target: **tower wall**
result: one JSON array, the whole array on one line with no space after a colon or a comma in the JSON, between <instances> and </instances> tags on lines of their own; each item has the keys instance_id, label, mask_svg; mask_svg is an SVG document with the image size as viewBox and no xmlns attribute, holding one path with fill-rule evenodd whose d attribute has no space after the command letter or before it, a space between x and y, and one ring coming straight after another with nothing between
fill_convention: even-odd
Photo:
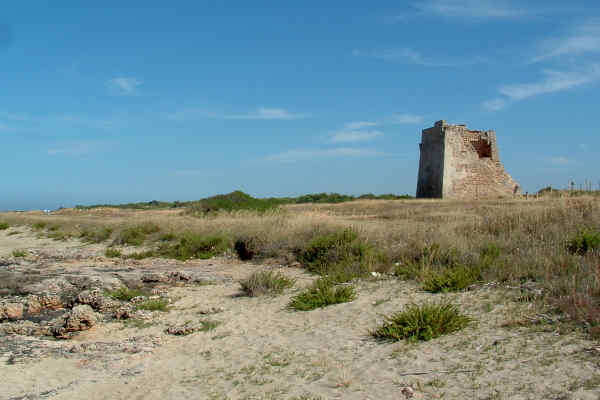
<instances>
[{"instance_id":1,"label":"tower wall","mask_svg":"<svg viewBox=\"0 0 600 400\"><path fill-rule=\"evenodd\" d=\"M418 179L416 196L419 198L437 198L442 197L443 187L444 161L445 136L443 129L443 123L437 124L433 127L422 131L422 136L420 146L420 155Z\"/></svg>"},{"instance_id":2,"label":"tower wall","mask_svg":"<svg viewBox=\"0 0 600 400\"><path fill-rule=\"evenodd\" d=\"M470 130L464 125L448 125L444 121L438 121L433 128L422 130L421 155L419 169L419 178L417 186L417 197L427 197L467 199L509 197L520 194L521 190L519 186L506 171L500 161L496 135L494 131L482 131Z\"/></svg>"}]
</instances>

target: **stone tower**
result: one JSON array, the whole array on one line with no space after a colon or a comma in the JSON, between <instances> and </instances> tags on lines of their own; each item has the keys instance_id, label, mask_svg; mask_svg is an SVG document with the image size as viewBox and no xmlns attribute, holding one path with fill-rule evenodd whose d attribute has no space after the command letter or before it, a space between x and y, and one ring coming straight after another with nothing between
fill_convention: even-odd
<instances>
[{"instance_id":1,"label":"stone tower","mask_svg":"<svg viewBox=\"0 0 600 400\"><path fill-rule=\"evenodd\" d=\"M423 130L420 146L420 158L416 198L441 198L466 199L512 197L521 193L521 188L504 169L500 161L495 131L477 131L467 129L466 125L449 125L443 120L435 123L433 127Z\"/></svg>"}]
</instances>

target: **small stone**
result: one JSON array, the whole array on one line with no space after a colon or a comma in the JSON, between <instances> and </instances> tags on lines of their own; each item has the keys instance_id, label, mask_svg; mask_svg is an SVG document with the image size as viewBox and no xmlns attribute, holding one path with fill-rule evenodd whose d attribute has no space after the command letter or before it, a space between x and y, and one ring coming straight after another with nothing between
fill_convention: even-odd
<instances>
[{"instance_id":1,"label":"small stone","mask_svg":"<svg viewBox=\"0 0 600 400\"><path fill-rule=\"evenodd\" d=\"M410 399L414 396L414 392L412 388L410 387L403 387L401 391L405 398Z\"/></svg>"}]
</instances>

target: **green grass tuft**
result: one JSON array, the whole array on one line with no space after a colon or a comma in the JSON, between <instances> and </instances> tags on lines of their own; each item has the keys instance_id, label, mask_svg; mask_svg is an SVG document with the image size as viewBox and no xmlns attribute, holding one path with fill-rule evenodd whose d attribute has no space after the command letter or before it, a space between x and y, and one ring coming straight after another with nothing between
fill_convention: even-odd
<instances>
[{"instance_id":1,"label":"green grass tuft","mask_svg":"<svg viewBox=\"0 0 600 400\"><path fill-rule=\"evenodd\" d=\"M584 254L589 251L600 250L600 232L593 232L582 230L573 237L567 241L566 246L568 251L572 254Z\"/></svg>"},{"instance_id":2,"label":"green grass tuft","mask_svg":"<svg viewBox=\"0 0 600 400\"><path fill-rule=\"evenodd\" d=\"M34 230L40 230L44 229L47 225L47 223L45 222L36 222L38 223L34 223L32 226Z\"/></svg>"},{"instance_id":3,"label":"green grass tuft","mask_svg":"<svg viewBox=\"0 0 600 400\"><path fill-rule=\"evenodd\" d=\"M10 226L9 224L4 222L0 222L0 230L5 230L9 228Z\"/></svg>"},{"instance_id":4,"label":"green grass tuft","mask_svg":"<svg viewBox=\"0 0 600 400\"><path fill-rule=\"evenodd\" d=\"M349 228L345 230L319 236L310 241L304 250L299 254L298 259L308 271L327 277L329 281L340 283L363 277L380 265L386 262L385 256L369 243L359 238L358 233Z\"/></svg>"},{"instance_id":5,"label":"green grass tuft","mask_svg":"<svg viewBox=\"0 0 600 400\"><path fill-rule=\"evenodd\" d=\"M121 250L110 248L111 247L107 248L105 252L105 256L111 258L117 258L122 256Z\"/></svg>"},{"instance_id":6,"label":"green grass tuft","mask_svg":"<svg viewBox=\"0 0 600 400\"><path fill-rule=\"evenodd\" d=\"M156 224L151 222L148 222L125 228L120 234L117 240L117 244L139 246L143 244L145 240L147 235L159 232L161 228Z\"/></svg>"},{"instance_id":7,"label":"green grass tuft","mask_svg":"<svg viewBox=\"0 0 600 400\"><path fill-rule=\"evenodd\" d=\"M148 300L144 302L140 303L136 305L136 309L141 310L154 311L158 311L165 312L169 311L168 302L166 299L157 299L155 300Z\"/></svg>"},{"instance_id":8,"label":"green grass tuft","mask_svg":"<svg viewBox=\"0 0 600 400\"><path fill-rule=\"evenodd\" d=\"M12 252L12 256L15 257L25 257L27 255L26 251L18 249L14 249Z\"/></svg>"},{"instance_id":9,"label":"green grass tuft","mask_svg":"<svg viewBox=\"0 0 600 400\"><path fill-rule=\"evenodd\" d=\"M240 283L242 291L248 296L252 297L270 294L281 294L285 289L294 286L295 280L287 277L280 272L275 273L271 271L260 271L254 273L247 279L241 281Z\"/></svg>"},{"instance_id":10,"label":"green grass tuft","mask_svg":"<svg viewBox=\"0 0 600 400\"><path fill-rule=\"evenodd\" d=\"M106 291L107 295L114 299L124 301L129 301L134 298L140 296L148 296L148 292L138 289L131 289L126 287L122 287L112 291Z\"/></svg>"},{"instance_id":11,"label":"green grass tuft","mask_svg":"<svg viewBox=\"0 0 600 400\"><path fill-rule=\"evenodd\" d=\"M299 311L307 311L325 307L329 305L350 302L356 298L356 293L354 287L350 285L336 285L327 279L319 278L311 287L292 298L289 307Z\"/></svg>"},{"instance_id":12,"label":"green grass tuft","mask_svg":"<svg viewBox=\"0 0 600 400\"><path fill-rule=\"evenodd\" d=\"M398 340L419 341L427 341L437 337L463 329L471 323L472 319L460 313L456 306L448 303L429 303L421 305L410 304L402 311L385 317L385 321L381 326L370 332L372 336L378 339L398 341Z\"/></svg>"},{"instance_id":13,"label":"green grass tuft","mask_svg":"<svg viewBox=\"0 0 600 400\"><path fill-rule=\"evenodd\" d=\"M83 230L80 235L80 237L83 241L93 243L100 243L109 239L114 229L110 227L103 227L98 230Z\"/></svg>"},{"instance_id":14,"label":"green grass tuft","mask_svg":"<svg viewBox=\"0 0 600 400\"><path fill-rule=\"evenodd\" d=\"M188 232L183 234L178 243L174 244L162 244L155 253L159 256L169 258L174 258L179 260L198 259L208 259L223 253L230 248L230 239L226 236L221 234L208 235L204 236L196 233Z\"/></svg>"}]
</instances>

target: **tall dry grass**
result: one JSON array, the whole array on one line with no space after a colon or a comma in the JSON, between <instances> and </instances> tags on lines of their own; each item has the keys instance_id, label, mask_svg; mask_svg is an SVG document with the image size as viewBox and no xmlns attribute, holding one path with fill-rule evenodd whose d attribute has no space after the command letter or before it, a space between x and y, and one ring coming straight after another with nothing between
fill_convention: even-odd
<instances>
[{"instance_id":1,"label":"tall dry grass","mask_svg":"<svg viewBox=\"0 0 600 400\"><path fill-rule=\"evenodd\" d=\"M224 212L201 218L182 215L179 210L141 211L102 209L81 211L65 210L53 215L30 213L0 213L0 219L14 225L47 222L74 236L83 231L107 226L113 229L113 239L125 228L152 221L160 227L160 234L191 232L202 234L222 233L233 238L252 238L262 258L276 258L287 263L316 236L350 228L359 233L361 238L373 244L385 254L391 265L418 259L425 249L434 245L443 251L452 251L467 265L478 257L483 249L492 244L500 249L500 256L483 274L485 280L518 283L528 281L543 289L545 303L566 313L576 320L583 321L593 327L600 324L600 255L598 249L582 254L570 254L565 243L582 230L600 231L600 200L597 196L571 198L544 198L533 200L464 201L420 200L375 200L355 201L338 204L312 204L290 205L262 214L248 211Z\"/></svg>"}]
</instances>

